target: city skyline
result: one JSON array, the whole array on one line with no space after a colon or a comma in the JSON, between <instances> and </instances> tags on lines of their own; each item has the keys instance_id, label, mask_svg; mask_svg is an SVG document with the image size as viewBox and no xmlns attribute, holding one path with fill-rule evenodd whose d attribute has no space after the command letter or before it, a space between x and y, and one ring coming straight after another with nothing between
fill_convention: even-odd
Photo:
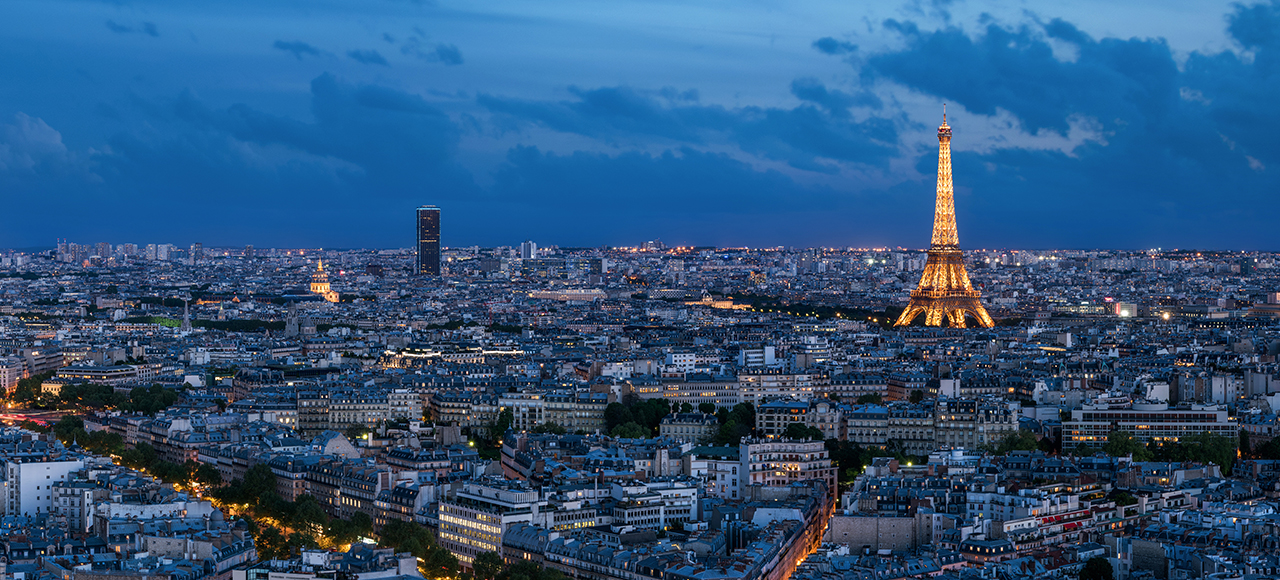
<instances>
[{"instance_id":1,"label":"city skyline","mask_svg":"<svg viewBox=\"0 0 1280 580\"><path fill-rule=\"evenodd\" d=\"M496 245L528 238L569 246L621 245L656 238L678 246L916 246L932 200L931 127L942 102L948 102L956 131L956 194L970 247L1276 249L1265 209L1274 195L1269 173L1280 158L1269 137L1278 122L1269 101L1280 81L1274 68L1278 3L1134 3L1113 14L1090 2L1064 7L1034 2L1017 9L990 2L912 1L865 8L837 4L664 7L631 2L592 12L572 3L550 7L438 3L278 5L238 11L236 2L202 7L137 0L117 3L13 2L0 9L0 55L11 88L0 93L0 187L13 214L56 217L57 233L43 220L15 220L0 232L0 247L40 247L56 236L201 240L211 245L401 247L412 245L409 209L428 202L451 214L445 246Z\"/></svg>"}]
</instances>

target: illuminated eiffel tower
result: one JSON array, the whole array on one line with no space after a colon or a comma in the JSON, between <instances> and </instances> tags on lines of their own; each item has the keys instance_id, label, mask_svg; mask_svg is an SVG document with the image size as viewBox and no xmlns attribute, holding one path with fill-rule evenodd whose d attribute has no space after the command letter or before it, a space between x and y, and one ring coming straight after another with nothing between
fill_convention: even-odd
<instances>
[{"instance_id":1,"label":"illuminated eiffel tower","mask_svg":"<svg viewBox=\"0 0 1280 580\"><path fill-rule=\"evenodd\" d=\"M972 286L963 263L963 253L959 246L955 217L950 148L951 129L947 124L944 104L943 124L938 128L939 157L935 216L932 235L932 241L923 275L917 289L912 292L909 304L895 323L895 326L907 325L921 313L925 314L925 325L930 326L942 326L945 318L953 327L962 328L966 327L966 315L972 316L980 326L991 328L995 324L979 300L980 294Z\"/></svg>"}]
</instances>

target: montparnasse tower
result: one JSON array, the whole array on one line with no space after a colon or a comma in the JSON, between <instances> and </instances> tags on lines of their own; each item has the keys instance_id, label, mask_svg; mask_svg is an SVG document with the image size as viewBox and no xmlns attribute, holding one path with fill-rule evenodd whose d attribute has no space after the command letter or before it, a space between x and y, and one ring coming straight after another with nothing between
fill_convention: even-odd
<instances>
[{"instance_id":1,"label":"montparnasse tower","mask_svg":"<svg viewBox=\"0 0 1280 580\"><path fill-rule=\"evenodd\" d=\"M920 314L925 314L925 325L930 326L942 326L945 320L953 327L966 328L966 315L973 317L979 326L991 328L995 324L979 300L980 294L972 286L964 266L963 253L959 246L955 216L950 147L952 132L947 124L944 104L943 123L938 129L939 155L935 214L931 243L925 268L919 285L911 294L910 302L896 322L895 326L907 325Z\"/></svg>"}]
</instances>

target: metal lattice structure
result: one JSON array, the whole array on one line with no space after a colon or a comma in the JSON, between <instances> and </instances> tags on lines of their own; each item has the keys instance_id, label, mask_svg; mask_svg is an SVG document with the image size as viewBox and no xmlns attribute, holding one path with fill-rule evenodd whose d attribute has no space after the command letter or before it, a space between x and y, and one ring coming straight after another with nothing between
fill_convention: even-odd
<instances>
[{"instance_id":1,"label":"metal lattice structure","mask_svg":"<svg viewBox=\"0 0 1280 580\"><path fill-rule=\"evenodd\" d=\"M896 322L895 326L907 325L923 312L926 326L942 326L945 320L951 327L966 328L966 315L973 317L981 327L993 327L994 322L980 302L980 293L972 287L964 265L963 253L959 246L955 215L950 149L951 129L947 124L944 108L943 122L938 131L939 157L935 213L931 244L926 265L919 285L911 294L910 302Z\"/></svg>"}]
</instances>

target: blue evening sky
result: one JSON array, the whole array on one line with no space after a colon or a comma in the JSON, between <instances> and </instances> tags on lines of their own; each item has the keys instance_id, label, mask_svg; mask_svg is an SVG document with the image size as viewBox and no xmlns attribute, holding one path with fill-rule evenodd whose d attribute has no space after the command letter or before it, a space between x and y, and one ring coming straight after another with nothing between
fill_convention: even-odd
<instances>
[{"instance_id":1,"label":"blue evening sky","mask_svg":"<svg viewBox=\"0 0 1280 580\"><path fill-rule=\"evenodd\" d=\"M42 246L61 238L85 242L334 247L402 247L413 243L412 208L429 203L443 208L443 242L450 246L515 244L526 238L559 245L626 245L657 238L671 244L777 246L927 246L936 168L936 128L946 101L952 128L961 246L1022 248L1169 247L1279 249L1276 170L1280 170L1280 2L915 0L892 2L412 0L165 1L5 0L0 10L0 247Z\"/></svg>"}]
</instances>

